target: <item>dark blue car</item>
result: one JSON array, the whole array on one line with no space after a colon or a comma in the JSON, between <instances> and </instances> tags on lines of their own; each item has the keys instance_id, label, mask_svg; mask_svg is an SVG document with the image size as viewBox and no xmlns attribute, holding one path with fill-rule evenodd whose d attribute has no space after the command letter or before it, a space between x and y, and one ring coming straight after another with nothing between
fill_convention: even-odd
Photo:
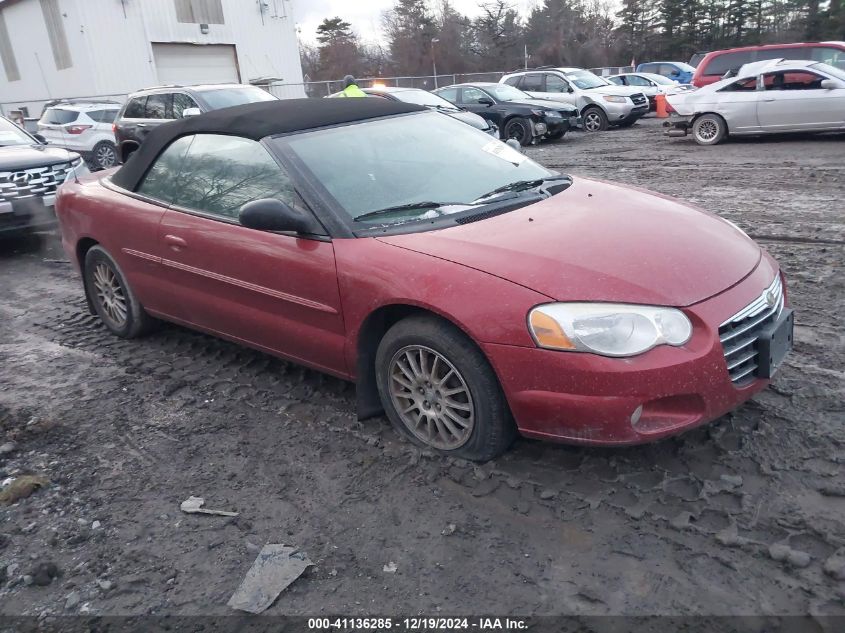
<instances>
[{"instance_id":1,"label":"dark blue car","mask_svg":"<svg viewBox=\"0 0 845 633\"><path fill-rule=\"evenodd\" d=\"M649 62L639 64L636 68L636 72L644 72L658 74L683 84L691 83L695 68L684 62Z\"/></svg>"}]
</instances>

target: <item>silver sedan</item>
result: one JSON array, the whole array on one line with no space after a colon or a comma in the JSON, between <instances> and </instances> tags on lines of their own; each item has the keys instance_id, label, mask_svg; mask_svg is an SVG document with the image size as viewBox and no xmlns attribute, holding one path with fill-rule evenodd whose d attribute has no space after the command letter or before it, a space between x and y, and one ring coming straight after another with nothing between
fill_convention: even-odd
<instances>
[{"instance_id":1,"label":"silver sedan","mask_svg":"<svg viewBox=\"0 0 845 633\"><path fill-rule=\"evenodd\" d=\"M770 60L744 65L737 75L690 92L667 96L667 101L675 110L678 116L664 123L668 136L683 136L690 133L700 145L715 145L730 135L757 135L769 133L845 131L845 72L825 63L806 61Z\"/></svg>"}]
</instances>

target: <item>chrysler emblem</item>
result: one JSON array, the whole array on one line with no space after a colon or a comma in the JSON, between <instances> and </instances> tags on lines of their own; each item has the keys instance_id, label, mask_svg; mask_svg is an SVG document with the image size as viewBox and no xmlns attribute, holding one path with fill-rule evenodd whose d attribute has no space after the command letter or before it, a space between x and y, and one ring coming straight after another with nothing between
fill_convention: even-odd
<instances>
[{"instance_id":1,"label":"chrysler emblem","mask_svg":"<svg viewBox=\"0 0 845 633\"><path fill-rule=\"evenodd\" d=\"M771 308L775 306L776 302L776 298L775 294L773 290L769 290L765 293L764 297L767 307Z\"/></svg>"},{"instance_id":2,"label":"chrysler emblem","mask_svg":"<svg viewBox=\"0 0 845 633\"><path fill-rule=\"evenodd\" d=\"M24 187L28 185L31 179L31 174L24 172L19 172L12 175L11 182L18 187Z\"/></svg>"}]
</instances>

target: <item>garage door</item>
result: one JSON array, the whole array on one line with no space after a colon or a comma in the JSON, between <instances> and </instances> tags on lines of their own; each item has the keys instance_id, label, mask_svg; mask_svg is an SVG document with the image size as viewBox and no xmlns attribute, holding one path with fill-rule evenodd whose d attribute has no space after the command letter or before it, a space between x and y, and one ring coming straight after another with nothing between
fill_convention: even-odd
<instances>
[{"instance_id":1,"label":"garage door","mask_svg":"<svg viewBox=\"0 0 845 633\"><path fill-rule=\"evenodd\" d=\"M152 45L159 83L184 85L231 82L236 83L240 81L237 65L234 45L205 45L153 43Z\"/></svg>"}]
</instances>

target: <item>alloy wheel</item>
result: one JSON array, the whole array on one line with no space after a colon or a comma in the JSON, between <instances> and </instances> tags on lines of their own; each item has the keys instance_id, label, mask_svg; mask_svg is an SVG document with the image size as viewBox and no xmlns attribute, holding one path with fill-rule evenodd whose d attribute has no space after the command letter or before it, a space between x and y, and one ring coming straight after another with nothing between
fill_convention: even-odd
<instances>
[{"instance_id":1,"label":"alloy wheel","mask_svg":"<svg viewBox=\"0 0 845 633\"><path fill-rule=\"evenodd\" d=\"M510 124L508 138L517 140L521 143L527 135L527 131L525 126L520 121L516 121Z\"/></svg>"},{"instance_id":2,"label":"alloy wheel","mask_svg":"<svg viewBox=\"0 0 845 633\"><path fill-rule=\"evenodd\" d=\"M105 315L116 328L121 328L126 324L128 312L126 296L115 272L106 263L96 263L93 274L93 279L96 291L97 299Z\"/></svg>"},{"instance_id":3,"label":"alloy wheel","mask_svg":"<svg viewBox=\"0 0 845 633\"><path fill-rule=\"evenodd\" d=\"M588 112L584 117L583 125L586 130L592 132L598 131L601 129L602 123L601 117L598 113L594 112Z\"/></svg>"},{"instance_id":4,"label":"alloy wheel","mask_svg":"<svg viewBox=\"0 0 845 633\"><path fill-rule=\"evenodd\" d=\"M116 153L114 148L108 145L104 145L98 149L95 155L95 159L98 166L104 169L112 167L116 162Z\"/></svg>"},{"instance_id":5,"label":"alloy wheel","mask_svg":"<svg viewBox=\"0 0 845 633\"><path fill-rule=\"evenodd\" d=\"M700 121L697 127L697 135L699 139L705 142L709 142L716 138L719 133L719 127L716 122L711 119L705 119Z\"/></svg>"},{"instance_id":6,"label":"alloy wheel","mask_svg":"<svg viewBox=\"0 0 845 633\"><path fill-rule=\"evenodd\" d=\"M440 450L454 450L465 444L471 436L475 423L475 409L471 393L463 377L453 364L437 351L424 346L412 345L399 349L389 363L389 389L391 400L405 427L416 437L427 445Z\"/></svg>"}]
</instances>

